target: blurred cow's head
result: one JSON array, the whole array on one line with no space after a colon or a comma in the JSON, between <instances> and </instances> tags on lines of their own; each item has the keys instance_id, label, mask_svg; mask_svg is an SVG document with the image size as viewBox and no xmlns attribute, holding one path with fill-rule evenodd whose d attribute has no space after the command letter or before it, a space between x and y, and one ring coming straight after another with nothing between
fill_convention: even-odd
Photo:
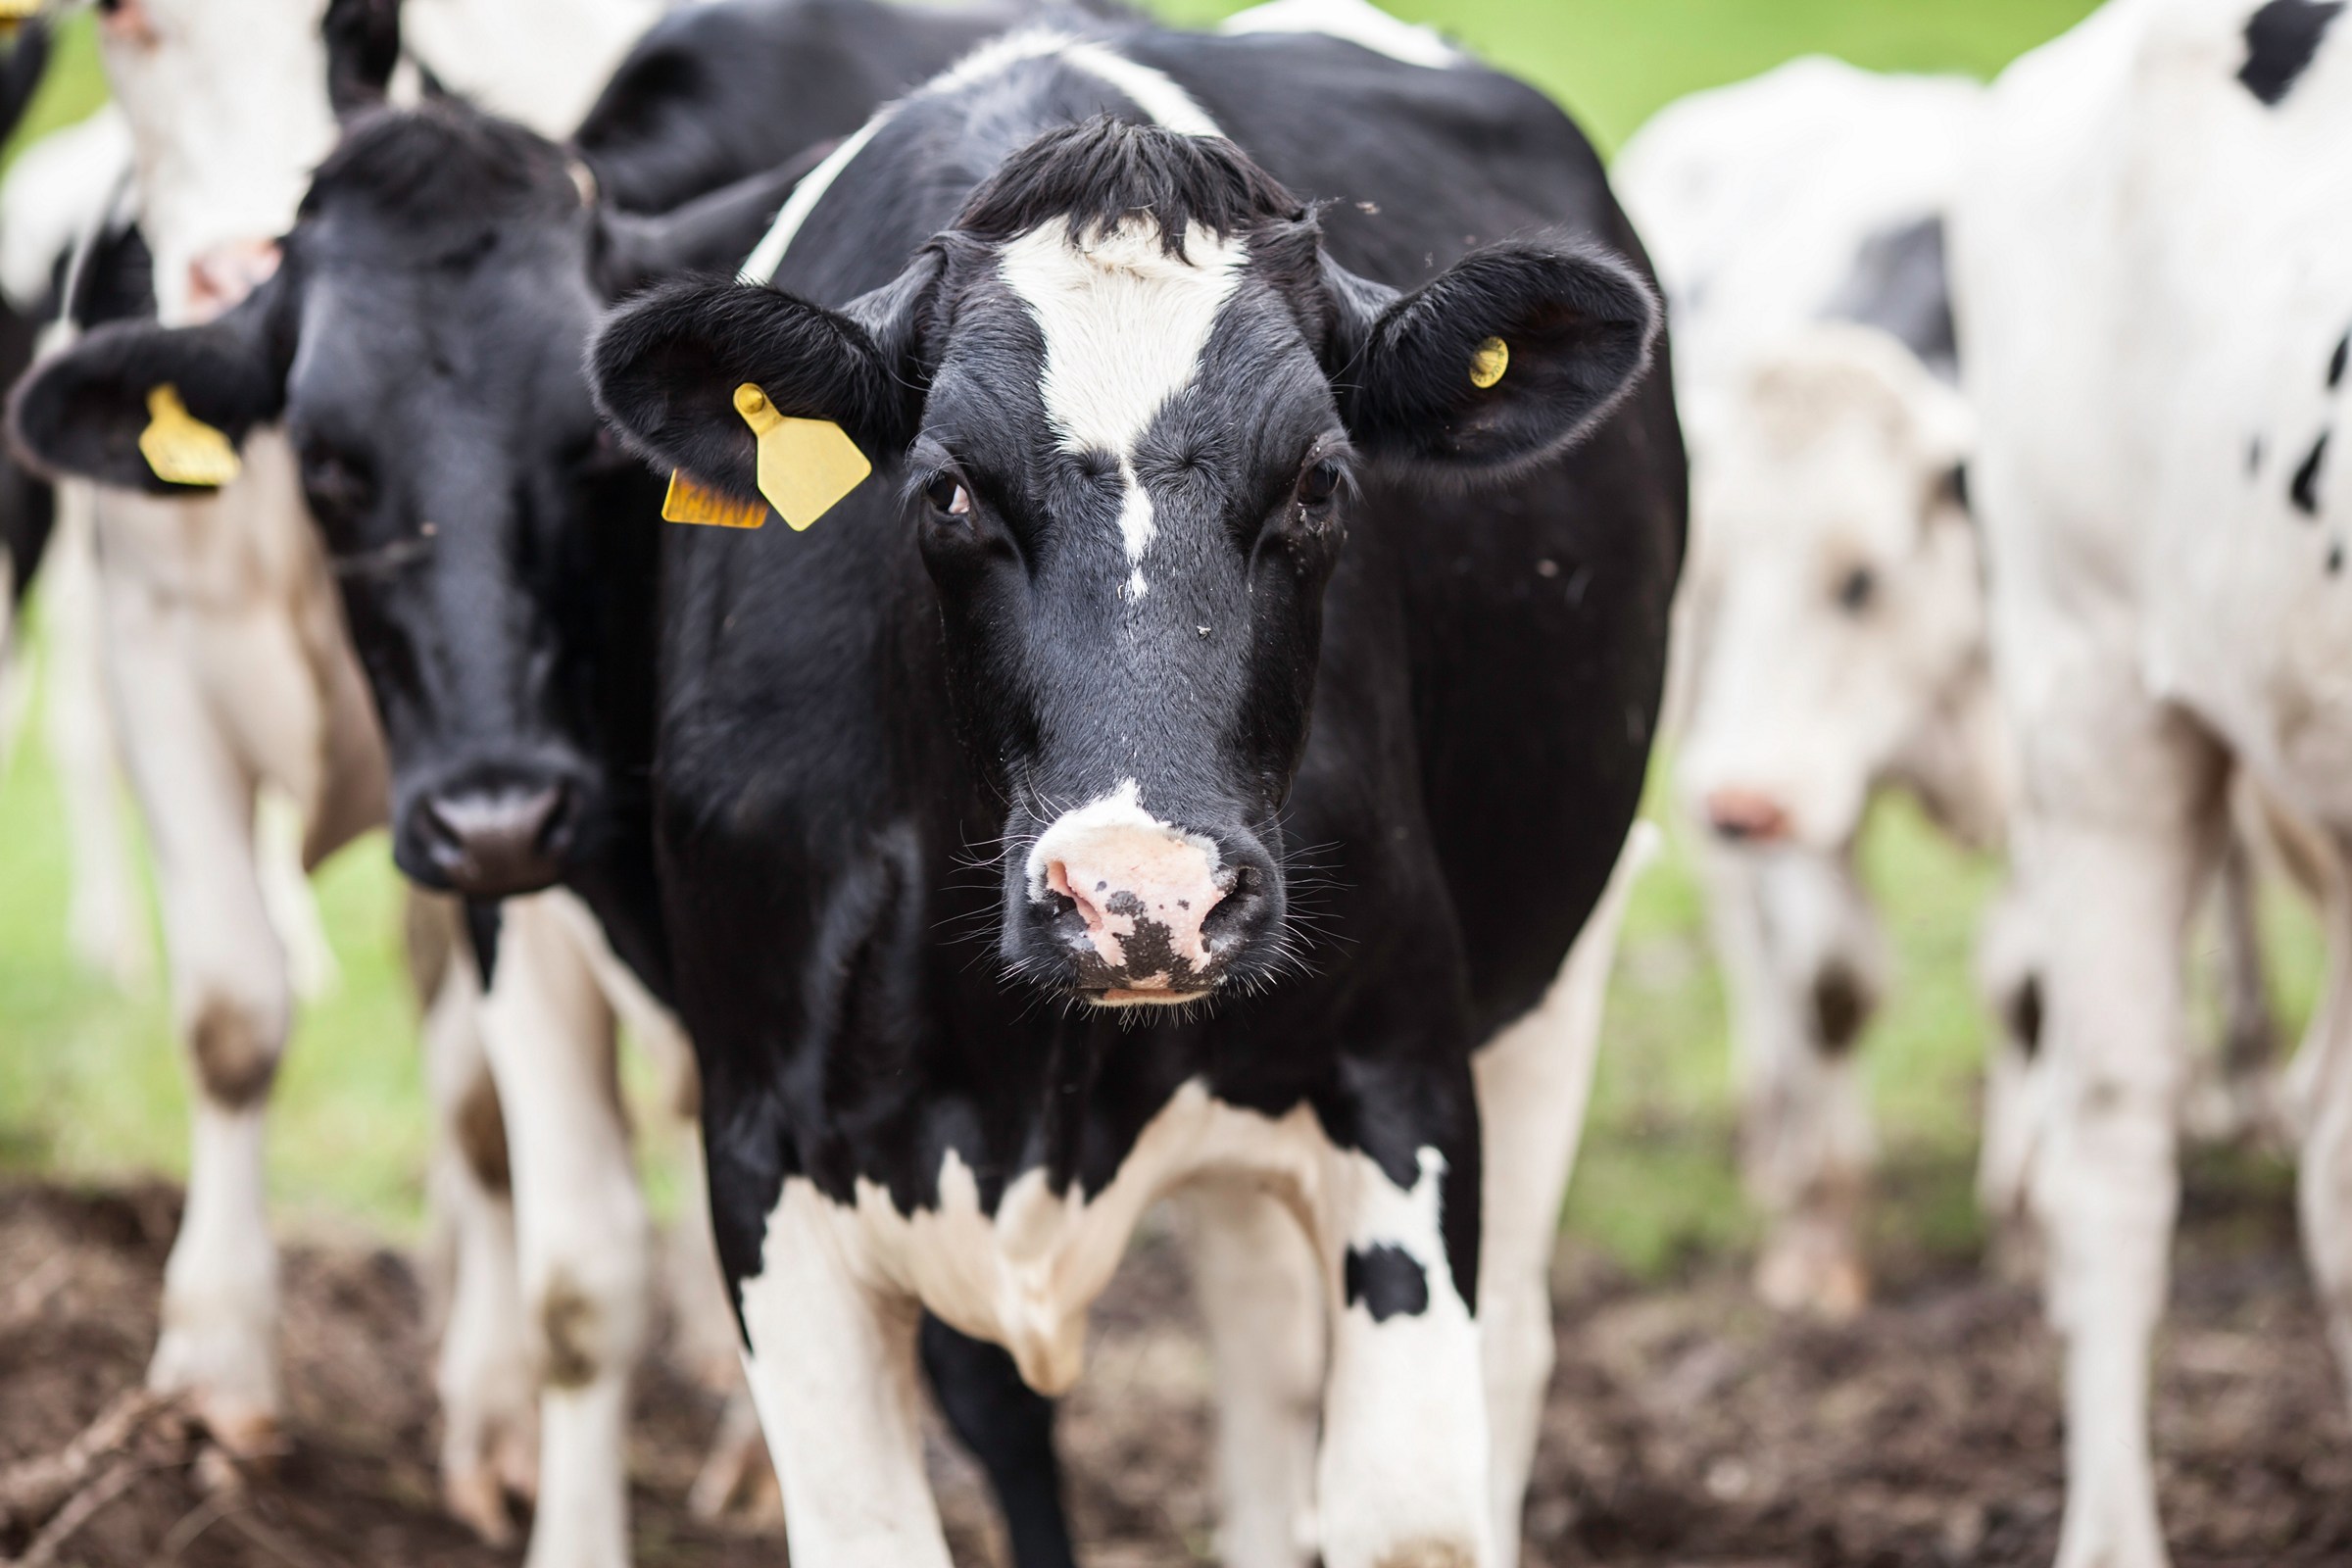
<instances>
[{"instance_id":1,"label":"blurred cow's head","mask_svg":"<svg viewBox=\"0 0 2352 1568\"><path fill-rule=\"evenodd\" d=\"M1690 623L1698 673L1681 774L1690 807L1724 839L1836 849L1852 838L1871 791L1940 718L1984 659L1983 595L1976 540L1958 480L1973 426L1964 403L1891 337L1869 327L1822 322L1765 352L1702 422L1706 440L1695 475L1696 595Z\"/></svg>"}]
</instances>

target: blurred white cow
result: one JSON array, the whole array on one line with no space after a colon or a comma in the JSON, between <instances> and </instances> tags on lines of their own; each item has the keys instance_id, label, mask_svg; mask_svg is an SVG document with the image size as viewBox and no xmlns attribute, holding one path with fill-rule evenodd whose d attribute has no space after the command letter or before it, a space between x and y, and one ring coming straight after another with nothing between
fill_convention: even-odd
<instances>
[{"instance_id":1,"label":"blurred white cow","mask_svg":"<svg viewBox=\"0 0 2352 1568\"><path fill-rule=\"evenodd\" d=\"M2226 780L2239 767L2319 830L2335 867L2326 912L2333 980L2297 1068L2308 1111L2301 1192L2307 1250L2340 1362L2352 1367L2352 909L2341 871L2352 816L2352 29L2341 5L2304 0L2120 0L2011 69L1995 87L1981 147L1953 209L1953 258L1966 383L1982 423L1971 482L1988 549L1996 675L2021 763L2012 841L2043 953L2051 1103L2034 1195L2051 1241L2051 1311L2067 1345L2069 1497L2059 1556L2063 1568L2155 1568L2165 1562L2149 1450L2148 1365L2177 1204L2176 1113L2183 1093L2182 952L2196 890L2224 841Z\"/></svg>"},{"instance_id":2,"label":"blurred white cow","mask_svg":"<svg viewBox=\"0 0 2352 1568\"><path fill-rule=\"evenodd\" d=\"M1856 1228L1873 1140L1851 1050L1886 986L1886 946L1854 871L1855 839L1875 794L1907 787L1957 839L1981 848L2000 842L2008 784L1986 663L1977 543L1958 483L1974 423L1955 388L1941 220L1984 91L1964 79L1880 75L1810 58L1668 107L1625 148L1615 181L1651 250L1673 306L1677 374L1693 453L1693 550L1679 620L1680 790L1698 825L1713 927L1732 997L1748 1187L1772 1221L1757 1278L1768 1300L1845 1315L1866 1298ZM2025 970L2005 961L1994 972L2012 990Z\"/></svg>"}]
</instances>

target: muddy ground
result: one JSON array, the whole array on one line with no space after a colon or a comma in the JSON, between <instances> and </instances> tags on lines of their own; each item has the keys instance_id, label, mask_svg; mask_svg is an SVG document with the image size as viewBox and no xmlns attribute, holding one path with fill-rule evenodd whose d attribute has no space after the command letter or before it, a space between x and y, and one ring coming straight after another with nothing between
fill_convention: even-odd
<instances>
[{"instance_id":1,"label":"muddy ground","mask_svg":"<svg viewBox=\"0 0 2352 1568\"><path fill-rule=\"evenodd\" d=\"M1557 1271L1559 1360L1530 1509L1530 1561L1638 1565L2041 1565L2051 1558L2060 1499L2055 1350L2029 1290L1950 1258L1891 1262L1879 1304L1850 1329L1778 1321L1750 1304L1735 1261L1697 1262L1673 1286L1641 1288L1572 1248ZM391 1250L323 1242L289 1250L285 1346L294 1448L272 1471L221 1487L196 1442L156 1421L84 1471L70 1534L54 1518L30 1556L64 1565L187 1564L211 1568L512 1564L448 1521L436 1506L433 1408L419 1287L409 1261ZM2158 1436L2169 1530L2178 1566L2352 1564L2352 1440L2309 1290L2293 1251L2291 1204L2275 1182L2256 1192L2193 1194L2160 1371ZM30 1458L55 1454L136 1383L155 1332L155 1303L178 1197L161 1186L91 1194L24 1186L0 1190L0 1487ZM1148 1235L1102 1305L1088 1377L1064 1419L1074 1513L1090 1568L1169 1568L1214 1555L1206 1458L1208 1371L1174 1247ZM681 1502L718 1413L714 1401L659 1361L645 1376L632 1460L639 1564L659 1568L782 1563L782 1538L772 1527L700 1525ZM999 1551L972 1467L941 1446L934 1463L959 1561L995 1562ZM0 1558L24 1553L35 1538L23 1525L0 1529Z\"/></svg>"}]
</instances>

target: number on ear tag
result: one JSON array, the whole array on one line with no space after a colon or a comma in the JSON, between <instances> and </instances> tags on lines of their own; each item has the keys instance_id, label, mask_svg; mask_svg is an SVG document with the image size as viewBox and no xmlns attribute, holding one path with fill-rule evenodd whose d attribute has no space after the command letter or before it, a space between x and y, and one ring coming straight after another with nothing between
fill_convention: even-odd
<instances>
[{"instance_id":1,"label":"number on ear tag","mask_svg":"<svg viewBox=\"0 0 2352 1568\"><path fill-rule=\"evenodd\" d=\"M1471 364L1470 378L1474 386L1482 390L1492 388L1502 379L1509 366L1509 352L1507 344L1499 337L1491 337L1484 340L1475 350Z\"/></svg>"},{"instance_id":2,"label":"number on ear tag","mask_svg":"<svg viewBox=\"0 0 2352 1568\"><path fill-rule=\"evenodd\" d=\"M746 382L737 387L733 403L758 437L757 480L761 494L795 531L806 530L859 486L871 471L870 462L835 422L780 416L758 385Z\"/></svg>"},{"instance_id":3,"label":"number on ear tag","mask_svg":"<svg viewBox=\"0 0 2352 1568\"><path fill-rule=\"evenodd\" d=\"M146 398L151 418L138 440L139 449L158 477L169 483L193 486L218 487L227 484L241 472L241 463L234 446L221 431L195 418L185 408L174 385L166 382L151 389Z\"/></svg>"},{"instance_id":4,"label":"number on ear tag","mask_svg":"<svg viewBox=\"0 0 2352 1568\"><path fill-rule=\"evenodd\" d=\"M765 503L739 501L699 483L682 469L673 470L662 510L662 519L676 523L689 523L754 530L764 525L767 510Z\"/></svg>"}]
</instances>

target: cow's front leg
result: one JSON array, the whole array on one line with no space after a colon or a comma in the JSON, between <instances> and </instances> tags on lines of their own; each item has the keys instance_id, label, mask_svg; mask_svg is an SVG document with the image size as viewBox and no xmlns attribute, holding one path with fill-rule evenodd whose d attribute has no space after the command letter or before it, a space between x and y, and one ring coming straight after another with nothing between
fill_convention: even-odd
<instances>
[{"instance_id":1,"label":"cow's front leg","mask_svg":"<svg viewBox=\"0 0 2352 1568\"><path fill-rule=\"evenodd\" d=\"M1480 1051L1474 1062L1485 1166L1479 1302L1492 1446L1490 1460L1496 1561L1506 1567L1519 1561L1524 1496L1540 1434L1543 1407L1555 1358L1549 1285L1561 1207L1580 1141L1597 1057L1607 985L1632 886L1657 850L1660 834L1646 822L1635 824L1608 887L1578 937L1558 976L1537 1008Z\"/></svg>"},{"instance_id":2,"label":"cow's front leg","mask_svg":"<svg viewBox=\"0 0 2352 1568\"><path fill-rule=\"evenodd\" d=\"M1318 1486L1323 1557L1329 1568L1490 1568L1494 1561L1490 1495L1489 1435L1476 1298L1481 1196L1479 1132L1468 1061L1416 1070L1365 1065L1351 1073L1353 1094L1324 1124L1340 1131L1324 1155L1314 1222L1333 1314Z\"/></svg>"},{"instance_id":3,"label":"cow's front leg","mask_svg":"<svg viewBox=\"0 0 2352 1568\"><path fill-rule=\"evenodd\" d=\"M286 1041L292 1010L284 958L262 899L254 853L256 777L209 710L187 644L185 619L133 580L105 583L109 696L152 845L171 974L173 1018L196 1095L186 1205L166 1273L160 1340L148 1373L151 1388L185 1395L215 1440L234 1453L251 1454L274 1447L280 1397L275 1343L278 1310L277 1266L266 1209L265 1116L269 1094Z\"/></svg>"},{"instance_id":4,"label":"cow's front leg","mask_svg":"<svg viewBox=\"0 0 2352 1568\"><path fill-rule=\"evenodd\" d=\"M878 1279L855 1230L855 1220L803 1177L787 1178L763 1224L750 1229L761 1237L757 1272L739 1281L749 1381L782 1484L789 1552L795 1568L949 1568L950 1557L923 1463L916 1338L920 1313L916 1300ZM711 1183L723 1232L731 1228L724 1208L751 1185L714 1156Z\"/></svg>"},{"instance_id":5,"label":"cow's front leg","mask_svg":"<svg viewBox=\"0 0 2352 1568\"><path fill-rule=\"evenodd\" d=\"M1219 1557L1230 1568L1295 1568L1313 1560L1318 1530L1313 1514L1318 1417L1324 1386L1325 1313L1319 1261L1293 1212L1279 1198L1239 1179L1210 1179L1179 1194L1197 1299L1211 1342L1216 1387L1220 1519Z\"/></svg>"},{"instance_id":6,"label":"cow's front leg","mask_svg":"<svg viewBox=\"0 0 2352 1568\"><path fill-rule=\"evenodd\" d=\"M629 1559L624 1444L628 1387L649 1331L652 1238L618 1097L612 1016L569 921L555 907L556 894L509 901L503 906L481 1029L506 1124L521 1266L523 1304L542 1396L540 1491L528 1560L532 1568L623 1568Z\"/></svg>"},{"instance_id":7,"label":"cow's front leg","mask_svg":"<svg viewBox=\"0 0 2352 1568\"><path fill-rule=\"evenodd\" d=\"M2034 886L2049 955L2047 1037L2050 1073L2045 1141L2032 1167L2035 1204L2049 1239L2051 1315L2066 1344L2068 1499L2058 1560L2061 1568L2161 1568L2166 1561L2149 1448L2149 1355L2166 1296L2168 1252L2177 1201L2176 1123L2185 1073L2181 1037L2180 949L2198 876L2199 834L2184 824L2111 825L2044 819L2030 825Z\"/></svg>"}]
</instances>

